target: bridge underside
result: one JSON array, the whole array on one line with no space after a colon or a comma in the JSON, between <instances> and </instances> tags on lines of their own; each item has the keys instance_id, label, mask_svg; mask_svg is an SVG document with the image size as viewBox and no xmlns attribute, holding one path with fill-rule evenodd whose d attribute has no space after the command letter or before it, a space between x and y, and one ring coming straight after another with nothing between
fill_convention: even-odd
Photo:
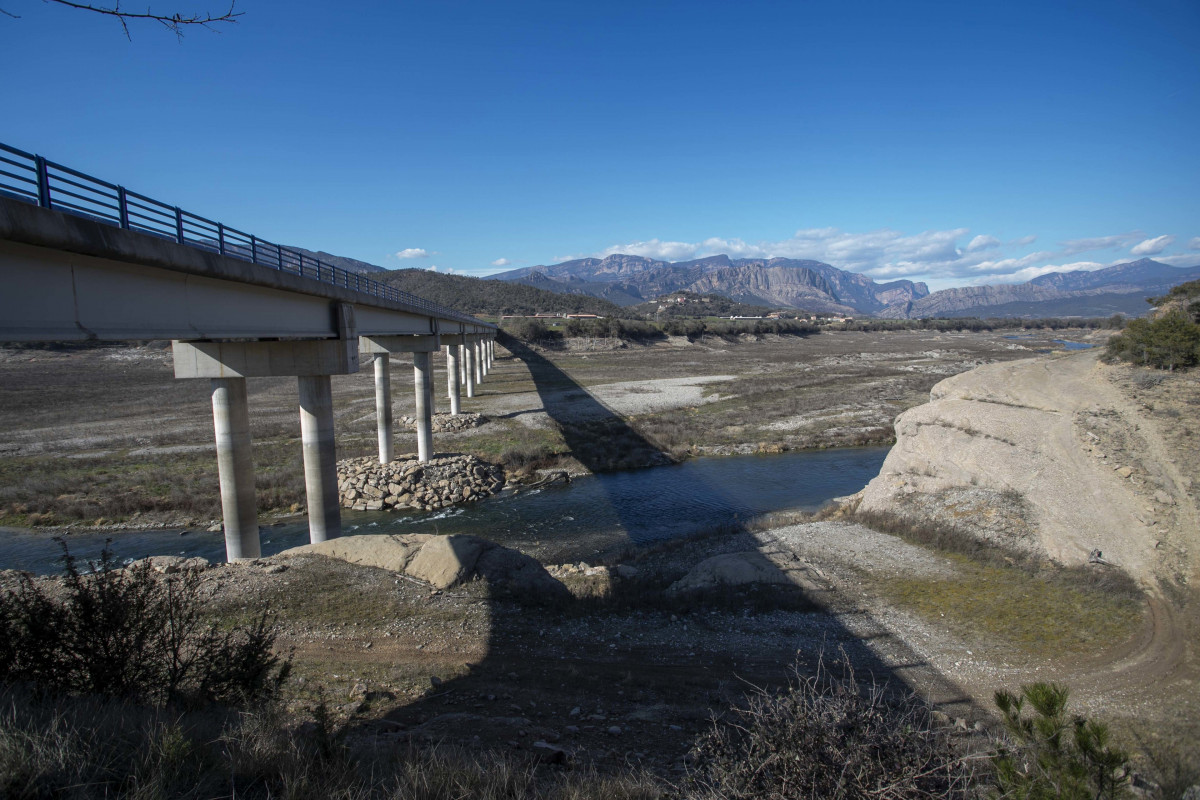
<instances>
[{"instance_id":1,"label":"bridge underside","mask_svg":"<svg viewBox=\"0 0 1200 800\"><path fill-rule=\"evenodd\" d=\"M337 338L339 332L332 298L105 259L6 241L0 243L0 341L62 341L85 340ZM391 335L431 334L439 321L430 317L396 310L356 306L355 321Z\"/></svg>"},{"instance_id":2,"label":"bridge underside","mask_svg":"<svg viewBox=\"0 0 1200 800\"><path fill-rule=\"evenodd\" d=\"M388 360L394 354L411 354L417 398L420 459L431 457L432 371L430 355L446 343L448 364L457 379L461 362L475 366L476 376L464 375L469 397L490 361L495 327L407 295L410 304L183 245L168 240L0 197L0 342L171 339L177 378L207 378L211 385L227 553L231 559L256 557L260 554L245 379L266 376L296 376L297 382L311 540L336 537L341 531L330 376L358 372L361 354L375 362L381 460L390 460L392 422ZM460 381L449 381L451 408L458 414Z\"/></svg>"}]
</instances>

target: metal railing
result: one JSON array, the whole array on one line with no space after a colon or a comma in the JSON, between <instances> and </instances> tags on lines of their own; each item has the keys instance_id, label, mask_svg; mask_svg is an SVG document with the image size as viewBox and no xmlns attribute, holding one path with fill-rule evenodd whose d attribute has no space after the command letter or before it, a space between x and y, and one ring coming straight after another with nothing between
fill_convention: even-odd
<instances>
[{"instance_id":1,"label":"metal railing","mask_svg":"<svg viewBox=\"0 0 1200 800\"><path fill-rule=\"evenodd\" d=\"M337 267L299 252L161 202L30 153L0 143L0 193L44 207L95 220L109 225L156 236L182 244L276 269L285 272L408 305L442 318L490 327L494 327L469 315L434 303L352 271Z\"/></svg>"}]
</instances>

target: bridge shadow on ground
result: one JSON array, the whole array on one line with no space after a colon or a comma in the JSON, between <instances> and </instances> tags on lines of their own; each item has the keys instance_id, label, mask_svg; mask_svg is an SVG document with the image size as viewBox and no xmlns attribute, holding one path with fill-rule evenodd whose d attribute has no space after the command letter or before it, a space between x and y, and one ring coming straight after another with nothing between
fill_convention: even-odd
<instances>
[{"instance_id":1,"label":"bridge shadow on ground","mask_svg":"<svg viewBox=\"0 0 1200 800\"><path fill-rule=\"evenodd\" d=\"M423 698L394 709L380 719L364 719L352 726L353 735L369 741L448 744L555 762L562 758L607 769L639 765L669 777L681 774L691 744L732 704L741 704L753 687L781 687L793 670L810 675L821 659L835 672L850 665L861 682L882 682L898 693L916 689L958 716L973 716L967 696L882 625L831 591L828 583L770 535L732 521L699 538L644 546L630 537L619 569L559 571L572 596L515 597L494 586L482 591L489 621L482 659L458 663L457 678L434 681ZM655 452L665 462L664 454L551 361L511 339L503 344L529 369L547 413L561 429L575 459L596 472ZM742 586L716 585L683 592L670 589L696 566L717 556L756 568L758 582ZM439 649L442 664L452 664L459 630L449 624L429 649ZM579 514L610 515L620 525L633 511L610 501L609 507L580 509ZM720 495L721 486L697 485L696 493ZM507 359L496 361L498 367L517 363ZM412 653L417 662L434 656Z\"/></svg>"}]
</instances>

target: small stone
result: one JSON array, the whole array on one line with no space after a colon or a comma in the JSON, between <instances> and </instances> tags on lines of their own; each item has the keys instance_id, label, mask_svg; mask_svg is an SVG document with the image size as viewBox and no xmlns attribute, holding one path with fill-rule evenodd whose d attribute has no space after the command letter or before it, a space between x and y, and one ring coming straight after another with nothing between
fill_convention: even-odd
<instances>
[{"instance_id":1,"label":"small stone","mask_svg":"<svg viewBox=\"0 0 1200 800\"><path fill-rule=\"evenodd\" d=\"M569 713L569 717L575 717L579 716L582 712L581 708L578 706L574 707Z\"/></svg>"},{"instance_id":2,"label":"small stone","mask_svg":"<svg viewBox=\"0 0 1200 800\"><path fill-rule=\"evenodd\" d=\"M608 727L606 733L613 736L618 736L622 734L622 727L615 725Z\"/></svg>"},{"instance_id":3,"label":"small stone","mask_svg":"<svg viewBox=\"0 0 1200 800\"><path fill-rule=\"evenodd\" d=\"M1116 470L1116 474L1122 478L1128 478L1132 475L1133 471L1130 467L1126 466L1122 466Z\"/></svg>"},{"instance_id":4,"label":"small stone","mask_svg":"<svg viewBox=\"0 0 1200 800\"><path fill-rule=\"evenodd\" d=\"M567 754L565 750L561 748L544 741L539 740L533 743L531 747L533 751L539 755L544 761L554 764L564 764L567 758Z\"/></svg>"}]
</instances>

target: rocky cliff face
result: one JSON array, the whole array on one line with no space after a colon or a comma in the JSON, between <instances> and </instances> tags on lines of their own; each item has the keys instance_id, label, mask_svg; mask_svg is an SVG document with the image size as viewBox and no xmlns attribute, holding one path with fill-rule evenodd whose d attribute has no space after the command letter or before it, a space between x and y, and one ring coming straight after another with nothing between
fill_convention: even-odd
<instances>
[{"instance_id":1,"label":"rocky cliff face","mask_svg":"<svg viewBox=\"0 0 1200 800\"><path fill-rule=\"evenodd\" d=\"M1179 569L1166 563L1170 543L1181 542L1186 551L1194 542L1198 511L1189 491L1191 479L1183 474L1144 411L1121 394L1108 379L1095 351L990 365L942 381L932 389L930 402L901 414L896 421L897 441L878 475L862 493L859 509L868 512L887 512L950 524L1011 548L1043 554L1067 565L1085 563L1093 550L1146 584Z\"/></svg>"},{"instance_id":2,"label":"rocky cliff face","mask_svg":"<svg viewBox=\"0 0 1200 800\"><path fill-rule=\"evenodd\" d=\"M515 270L494 276L501 279L536 283L540 288L552 288L556 282L562 291L581 292L621 302L618 296L630 299L629 305L681 290L722 295L741 302L763 305L852 314L869 314L894 304L912 301L929 295L925 284L903 280L880 284L865 276L839 269L823 262L780 258L766 259L733 259L726 255L673 263L635 256L617 254L600 259L591 258Z\"/></svg>"}]
</instances>

